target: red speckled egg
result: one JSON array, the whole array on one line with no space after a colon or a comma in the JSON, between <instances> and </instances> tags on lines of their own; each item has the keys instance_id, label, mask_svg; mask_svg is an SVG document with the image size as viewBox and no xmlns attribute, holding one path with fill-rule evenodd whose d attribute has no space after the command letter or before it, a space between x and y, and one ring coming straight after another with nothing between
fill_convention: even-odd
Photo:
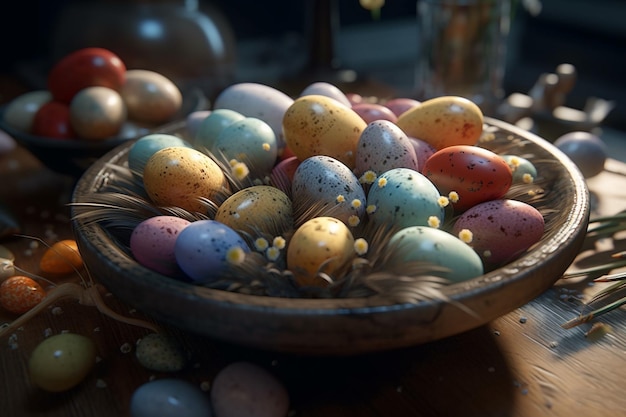
<instances>
[{"instance_id":1,"label":"red speckled egg","mask_svg":"<svg viewBox=\"0 0 626 417\"><path fill-rule=\"evenodd\" d=\"M454 191L458 196L458 201L451 197L451 202L456 212L462 212L479 203L499 198L505 195L512 183L512 172L510 167L504 159L494 152L477 146L465 145L455 145L437 151L427 160L422 171L435 185L443 196Z\"/></svg>"},{"instance_id":2,"label":"red speckled egg","mask_svg":"<svg viewBox=\"0 0 626 417\"><path fill-rule=\"evenodd\" d=\"M77 92L87 87L94 86L103 86L119 91L125 81L126 67L122 60L115 53L103 48L90 47L77 50L67 55L55 64L49 73L47 83L48 89L52 94L54 99L68 104Z\"/></svg>"},{"instance_id":3,"label":"red speckled egg","mask_svg":"<svg viewBox=\"0 0 626 417\"><path fill-rule=\"evenodd\" d=\"M0 286L0 303L6 310L16 314L22 314L28 311L42 301L46 294L44 289L35 281L29 277L21 276L14 276L4 281Z\"/></svg>"},{"instance_id":4,"label":"red speckled egg","mask_svg":"<svg viewBox=\"0 0 626 417\"><path fill-rule=\"evenodd\" d=\"M524 202L508 199L499 199L479 204L469 209L459 216L453 227L453 233L457 235L465 229L471 232L472 238L470 244L482 259L487 263L494 265L499 265L513 260L541 239L545 227L544 218L536 208Z\"/></svg>"}]
</instances>

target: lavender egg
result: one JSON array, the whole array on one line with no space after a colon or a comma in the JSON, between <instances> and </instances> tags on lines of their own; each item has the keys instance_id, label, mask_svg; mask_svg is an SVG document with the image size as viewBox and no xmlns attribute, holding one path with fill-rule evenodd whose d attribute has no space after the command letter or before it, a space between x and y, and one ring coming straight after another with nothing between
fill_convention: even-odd
<instances>
[{"instance_id":1,"label":"lavender egg","mask_svg":"<svg viewBox=\"0 0 626 417\"><path fill-rule=\"evenodd\" d=\"M520 201L508 199L499 199L478 204L467 210L458 217L453 227L453 233L457 234L470 232L471 236L470 244L485 262L494 265L499 265L513 260L541 239L545 227L544 218L538 210L529 204Z\"/></svg>"},{"instance_id":2,"label":"lavender egg","mask_svg":"<svg viewBox=\"0 0 626 417\"><path fill-rule=\"evenodd\" d=\"M307 158L298 165L292 181L292 195L294 215L297 219L302 213L310 210L313 205L318 209L311 212L307 220L313 217L327 216L336 218L351 226L356 226L364 214L365 193L358 179L350 169L340 161L329 156L318 155Z\"/></svg>"},{"instance_id":3,"label":"lavender egg","mask_svg":"<svg viewBox=\"0 0 626 417\"><path fill-rule=\"evenodd\" d=\"M333 84L326 82L314 82L303 89L300 96L311 95L322 95L327 97L332 98L349 107L353 105L352 104L349 99L343 91Z\"/></svg>"},{"instance_id":4,"label":"lavender egg","mask_svg":"<svg viewBox=\"0 0 626 417\"><path fill-rule=\"evenodd\" d=\"M393 123L387 120L380 120L369 123L363 131L359 139L356 150L356 175L359 176L368 171L373 171L378 175L391 169L400 167L418 170L418 163L414 147L409 139L400 128Z\"/></svg>"},{"instance_id":5,"label":"lavender egg","mask_svg":"<svg viewBox=\"0 0 626 417\"><path fill-rule=\"evenodd\" d=\"M444 209L440 200L440 193L432 182L421 173L407 168L394 168L380 175L374 182L369 191L367 199L367 209L371 219L378 225L393 224L399 227L420 226L429 226L438 227L444 216Z\"/></svg>"},{"instance_id":6,"label":"lavender egg","mask_svg":"<svg viewBox=\"0 0 626 417\"><path fill-rule=\"evenodd\" d=\"M177 238L181 231L191 223L187 220L173 216L156 216L147 219L138 224L133 230L130 239L130 246L131 252L138 263L152 270L168 276L177 276L180 272L175 256L174 248Z\"/></svg>"},{"instance_id":7,"label":"lavender egg","mask_svg":"<svg viewBox=\"0 0 626 417\"><path fill-rule=\"evenodd\" d=\"M201 220L190 223L179 235L174 246L176 260L181 269L194 281L198 283L207 283L219 279L220 275L232 265L242 262L246 255L250 250L247 244L238 233L231 228L215 220Z\"/></svg>"}]
</instances>

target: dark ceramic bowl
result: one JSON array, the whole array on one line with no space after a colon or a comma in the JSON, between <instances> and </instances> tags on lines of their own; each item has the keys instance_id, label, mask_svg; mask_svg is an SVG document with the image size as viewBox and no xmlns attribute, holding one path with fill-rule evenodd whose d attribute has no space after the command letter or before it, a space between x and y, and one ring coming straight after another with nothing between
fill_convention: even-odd
<instances>
[{"instance_id":1,"label":"dark ceramic bowl","mask_svg":"<svg viewBox=\"0 0 626 417\"><path fill-rule=\"evenodd\" d=\"M108 152L128 141L137 138L133 137L114 137L98 141L91 141L76 139L55 139L38 136L15 129L4 121L5 105L0 110L0 128L14 138L16 142L30 151L40 162L53 171L78 178L92 164ZM174 116L172 120L178 120L183 118L192 111L205 109L208 101L200 91L193 90L183 95L183 104L178 114ZM153 129L143 129L139 136L166 128L161 126Z\"/></svg>"},{"instance_id":2,"label":"dark ceramic bowl","mask_svg":"<svg viewBox=\"0 0 626 417\"><path fill-rule=\"evenodd\" d=\"M500 121L486 118L486 123L496 128L498 137L520 137L525 144L519 152L533 154L535 163L544 178L546 192L541 204L545 213L546 231L541 241L515 261L469 281L444 287L443 292L449 301L432 300L415 303L390 304L376 297L340 299L300 299L250 295L196 286L163 276L139 265L111 234L100 225L74 219L73 226L78 244L86 264L97 279L119 298L156 319L179 328L215 339L268 350L309 354L349 355L421 344L464 332L485 324L527 303L551 287L573 261L581 247L588 223L589 201L585 180L572 161L547 141ZM108 164L123 164L130 147L129 142L108 153L86 171L75 187L74 202L87 202L115 173Z\"/></svg>"}]
</instances>

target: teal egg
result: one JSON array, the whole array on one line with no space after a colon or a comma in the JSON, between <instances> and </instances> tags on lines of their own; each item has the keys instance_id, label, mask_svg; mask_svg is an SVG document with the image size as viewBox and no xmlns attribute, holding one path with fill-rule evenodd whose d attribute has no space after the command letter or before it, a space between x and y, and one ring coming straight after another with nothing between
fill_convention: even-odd
<instances>
[{"instance_id":1,"label":"teal egg","mask_svg":"<svg viewBox=\"0 0 626 417\"><path fill-rule=\"evenodd\" d=\"M371 220L377 224L392 224L401 228L412 226L433 226L433 216L440 224L444 218L444 209L440 203L440 193L431 181L422 174L414 170L406 168L395 168L381 174L373 183L369 191L367 201L367 207Z\"/></svg>"},{"instance_id":2,"label":"teal egg","mask_svg":"<svg viewBox=\"0 0 626 417\"><path fill-rule=\"evenodd\" d=\"M244 119L246 117L237 111L227 109L215 109L206 117L202 121L197 128L193 140L194 146L198 149L204 149L211 150L216 142L217 138L222 130L237 121Z\"/></svg>"},{"instance_id":3,"label":"teal egg","mask_svg":"<svg viewBox=\"0 0 626 417\"><path fill-rule=\"evenodd\" d=\"M429 227L413 226L397 231L390 239L389 244L392 249L389 261L389 266L400 266L409 262L424 262L437 267L443 267L442 271L433 270L433 275L443 277L454 283L468 280L480 276L485 272L481 259L475 251L468 245L455 236L443 230Z\"/></svg>"},{"instance_id":4,"label":"teal egg","mask_svg":"<svg viewBox=\"0 0 626 417\"><path fill-rule=\"evenodd\" d=\"M138 175L143 174L143 171L148 160L159 150L170 147L187 147L191 148L191 144L178 136L167 134L153 133L140 138L130 147L128 155L128 165L132 172Z\"/></svg>"},{"instance_id":5,"label":"teal egg","mask_svg":"<svg viewBox=\"0 0 626 417\"><path fill-rule=\"evenodd\" d=\"M521 184L522 183L532 183L538 174L537 170L533 163L529 160L520 156L514 155L500 155L507 163L511 167L512 173L513 183Z\"/></svg>"}]
</instances>

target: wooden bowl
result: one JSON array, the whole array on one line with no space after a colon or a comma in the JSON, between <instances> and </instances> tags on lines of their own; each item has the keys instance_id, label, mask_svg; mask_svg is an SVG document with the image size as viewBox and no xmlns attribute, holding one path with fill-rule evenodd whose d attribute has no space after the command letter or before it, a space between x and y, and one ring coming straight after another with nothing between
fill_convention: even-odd
<instances>
[{"instance_id":1,"label":"wooden bowl","mask_svg":"<svg viewBox=\"0 0 626 417\"><path fill-rule=\"evenodd\" d=\"M513 149L507 153L533 154L535 163L546 184L541 208L545 214L546 230L541 241L513 262L466 282L449 285L442 290L447 300L431 300L415 303L393 304L382 302L379 297L318 299L286 298L243 294L193 285L158 274L138 264L118 240L99 224L73 219L73 227L80 250L91 273L117 297L162 322L214 339L267 350L318 355L350 355L422 344L476 328L527 303L551 287L567 268L580 250L587 228L589 213L589 198L585 180L573 162L546 140L500 121L486 118L485 123L495 129L498 140L514 137L521 139L523 149ZM126 143L109 152L89 168L77 183L73 198L76 203L86 202L115 173L108 164L123 164L132 143Z\"/></svg>"}]
</instances>

